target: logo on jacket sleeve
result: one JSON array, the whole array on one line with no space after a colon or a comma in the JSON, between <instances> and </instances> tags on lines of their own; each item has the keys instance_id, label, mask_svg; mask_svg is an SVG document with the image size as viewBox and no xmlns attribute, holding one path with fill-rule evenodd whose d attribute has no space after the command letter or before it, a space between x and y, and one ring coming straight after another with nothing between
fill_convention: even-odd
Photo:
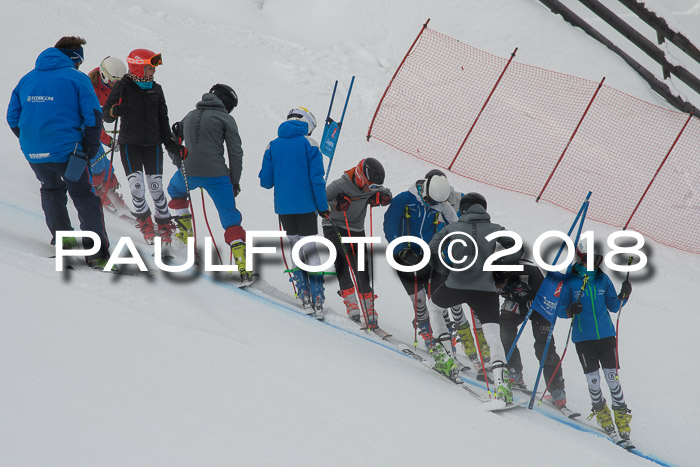
<instances>
[{"instance_id":1,"label":"logo on jacket sleeve","mask_svg":"<svg viewBox=\"0 0 700 467\"><path fill-rule=\"evenodd\" d=\"M555 297L559 297L560 295L563 284L563 281L560 281L557 286L555 290L554 295Z\"/></svg>"}]
</instances>

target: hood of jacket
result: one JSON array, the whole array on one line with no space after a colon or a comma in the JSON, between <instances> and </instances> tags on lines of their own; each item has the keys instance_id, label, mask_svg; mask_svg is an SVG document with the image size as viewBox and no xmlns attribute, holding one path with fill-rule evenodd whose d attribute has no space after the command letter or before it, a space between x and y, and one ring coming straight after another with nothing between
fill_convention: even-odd
<instances>
[{"instance_id":1,"label":"hood of jacket","mask_svg":"<svg viewBox=\"0 0 700 467\"><path fill-rule=\"evenodd\" d=\"M278 128L278 136L282 138L289 138L301 136L307 136L308 132L308 127L307 123L302 121L296 120L289 120L282 123Z\"/></svg>"},{"instance_id":2,"label":"hood of jacket","mask_svg":"<svg viewBox=\"0 0 700 467\"><path fill-rule=\"evenodd\" d=\"M37 58L35 64L35 69L43 71L64 68L75 68L73 61L66 55L54 46L43 51Z\"/></svg>"},{"instance_id":3,"label":"hood of jacket","mask_svg":"<svg viewBox=\"0 0 700 467\"><path fill-rule=\"evenodd\" d=\"M227 113L225 106L221 100L212 93L207 93L202 96L202 100L196 104L196 109L206 109L219 110Z\"/></svg>"}]
</instances>

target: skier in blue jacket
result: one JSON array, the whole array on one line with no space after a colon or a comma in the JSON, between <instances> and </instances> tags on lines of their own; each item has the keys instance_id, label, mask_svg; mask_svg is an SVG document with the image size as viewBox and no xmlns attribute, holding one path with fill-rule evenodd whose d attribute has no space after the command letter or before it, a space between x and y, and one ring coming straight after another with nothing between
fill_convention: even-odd
<instances>
[{"instance_id":1,"label":"skier in blue jacket","mask_svg":"<svg viewBox=\"0 0 700 467\"><path fill-rule=\"evenodd\" d=\"M323 162L318 143L310 137L316 126L316 119L308 109L300 107L289 111L287 118L278 128L278 138L270 142L264 154L262 167L259 173L260 185L264 188L274 188L274 207L286 232L292 247L303 237L318 235L317 213L323 217L328 217L330 213L326 197ZM297 292L304 308L311 307L311 313L323 320L324 282L322 273L307 273L294 264L293 277ZM305 244L301 249L301 255L307 265L316 266L321 264L319 255L314 242Z\"/></svg>"},{"instance_id":2,"label":"skier in blue jacket","mask_svg":"<svg viewBox=\"0 0 700 467\"><path fill-rule=\"evenodd\" d=\"M47 225L53 237L51 243L55 244L57 231L73 230L67 209L67 191L79 215L81 230L94 232L101 238L101 251L87 259L89 265L102 268L108 259L108 240L104 224L100 200L92 191L87 167L78 180L74 182L64 177L70 156L76 150L85 153L89 159L93 159L99 150L102 125L100 105L89 78L77 69L84 60L83 46L87 42L81 37L67 36L60 39L54 47L45 50L37 57L35 68L23 77L13 91L7 113L7 122L19 140L23 152L41 185L41 199ZM78 246L74 238L64 238L64 248ZM85 238L84 247L92 247L92 242Z\"/></svg>"},{"instance_id":3,"label":"skier in blue jacket","mask_svg":"<svg viewBox=\"0 0 700 467\"><path fill-rule=\"evenodd\" d=\"M582 367L587 379L589 392L592 402L592 411L601 427L609 433L615 432L611 414L601 391L599 372L601 365L611 396L615 420L620 436L624 439L629 439L630 433L629 423L632 416L625 402L618 374L618 360L616 356L616 332L609 313L617 313L626 302L631 292L631 284L625 280L618 295L611 280L599 267L604 257L589 251L583 241L576 250L578 260L573 269L572 275L563 282L557 307L557 315L562 318L571 318L573 327L572 339L575 344ZM588 255L593 256L593 270L587 270Z\"/></svg>"},{"instance_id":4,"label":"skier in blue jacket","mask_svg":"<svg viewBox=\"0 0 700 467\"><path fill-rule=\"evenodd\" d=\"M397 238L404 236L416 236L429 243L433 236L447 224L457 221L457 214L448 201L451 191L451 187L445 175L438 171L430 171L425 178L418 180L405 191L397 195L392 201L384 217L384 233L387 241L391 242ZM454 360L444 352L442 346L436 346L434 336L448 335L443 316L443 309L429 302L429 286L432 269L429 264L414 273L397 271L400 280L411 300L416 318L415 325L429 350L438 349L433 354L438 370L444 365L448 373L454 366ZM396 246L392 252L397 263L407 266L418 265L423 258L423 251L418 244L405 242Z\"/></svg>"}]
</instances>

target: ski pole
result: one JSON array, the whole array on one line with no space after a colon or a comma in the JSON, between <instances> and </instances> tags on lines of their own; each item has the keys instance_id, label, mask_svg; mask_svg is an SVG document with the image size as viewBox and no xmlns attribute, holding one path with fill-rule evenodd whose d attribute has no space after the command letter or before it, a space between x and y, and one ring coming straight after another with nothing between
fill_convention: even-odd
<instances>
[{"instance_id":1,"label":"ski pole","mask_svg":"<svg viewBox=\"0 0 700 467\"><path fill-rule=\"evenodd\" d=\"M112 139L110 159L109 162L107 180L105 186L109 187L110 180L112 176L113 170L113 159L115 151L116 141L117 128L119 119L117 116L114 123L114 127ZM104 203L107 195L107 190L105 190L101 200L101 207Z\"/></svg>"},{"instance_id":2,"label":"ski pole","mask_svg":"<svg viewBox=\"0 0 700 467\"><path fill-rule=\"evenodd\" d=\"M213 244L217 253L220 262L223 266L223 261L221 256L216 242L209 224L205 205L203 188L200 187L201 198L203 211L203 214L208 231L212 239ZM232 258L232 250L231 252L231 260Z\"/></svg>"},{"instance_id":3,"label":"ski pole","mask_svg":"<svg viewBox=\"0 0 700 467\"><path fill-rule=\"evenodd\" d=\"M537 404L540 405L543 399L555 377L562 363L567 351L571 336L573 327L573 319L571 323L569 329L567 338L563 353L556 366L554 371L547 384ZM546 354L541 357L546 360Z\"/></svg>"},{"instance_id":4,"label":"ski pole","mask_svg":"<svg viewBox=\"0 0 700 467\"><path fill-rule=\"evenodd\" d=\"M286 258L284 246L282 237L280 236L281 251L282 253L283 261L285 266L285 270L288 274L293 288L294 296L297 297L297 292L296 287L292 279L292 274L290 269L289 268ZM282 219L278 220L279 228L280 232L282 232L282 227L281 220Z\"/></svg>"},{"instance_id":5,"label":"ski pole","mask_svg":"<svg viewBox=\"0 0 700 467\"><path fill-rule=\"evenodd\" d=\"M370 245L370 258L369 277L370 281L371 297L372 308L374 311L375 292L374 284L373 257L373 242ZM370 237L373 237L373 222L372 211L372 207L370 204Z\"/></svg>"},{"instance_id":6,"label":"ski pole","mask_svg":"<svg viewBox=\"0 0 700 467\"><path fill-rule=\"evenodd\" d=\"M327 219L333 228L336 234L347 264L355 290L355 294L359 305L363 315L365 321L365 325L368 326L368 316L360 296L359 288L358 283L353 270L347 250L344 245L342 241L342 236L339 230L335 224L332 220L329 215L326 219Z\"/></svg>"},{"instance_id":7,"label":"ski pole","mask_svg":"<svg viewBox=\"0 0 700 467\"><path fill-rule=\"evenodd\" d=\"M414 322L413 320L414 326L414 348L416 348L418 343L417 338L417 330L418 326L417 321L417 294L418 290L417 283L417 272L413 271L414 279Z\"/></svg>"},{"instance_id":8,"label":"ski pole","mask_svg":"<svg viewBox=\"0 0 700 467\"><path fill-rule=\"evenodd\" d=\"M628 296L625 302L620 304L620 307L616 321L616 364L616 379L620 378L619 377L619 337L619 325L621 313L624 306L627 302ZM628 266L632 264L633 258L631 255L628 259ZM630 280L629 279L629 270L626 275L626 281Z\"/></svg>"},{"instance_id":9,"label":"ski pole","mask_svg":"<svg viewBox=\"0 0 700 467\"><path fill-rule=\"evenodd\" d=\"M470 309L472 320L472 325L474 330L475 340L483 372L488 394L490 399L492 395L489 385L488 378L486 373L486 369L484 363L482 352L478 334L476 332L475 320L474 311L471 306Z\"/></svg>"}]
</instances>

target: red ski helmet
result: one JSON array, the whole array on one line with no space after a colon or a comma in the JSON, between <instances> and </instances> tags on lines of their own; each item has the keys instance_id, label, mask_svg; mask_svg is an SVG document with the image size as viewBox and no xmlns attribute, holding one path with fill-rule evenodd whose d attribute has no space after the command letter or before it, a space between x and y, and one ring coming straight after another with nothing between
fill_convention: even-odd
<instances>
[{"instance_id":1,"label":"red ski helmet","mask_svg":"<svg viewBox=\"0 0 700 467\"><path fill-rule=\"evenodd\" d=\"M147 49L135 49L127 56L128 71L134 75L140 77L144 77L144 66L149 65L155 67L163 64L162 57L160 53L157 54Z\"/></svg>"}]
</instances>

